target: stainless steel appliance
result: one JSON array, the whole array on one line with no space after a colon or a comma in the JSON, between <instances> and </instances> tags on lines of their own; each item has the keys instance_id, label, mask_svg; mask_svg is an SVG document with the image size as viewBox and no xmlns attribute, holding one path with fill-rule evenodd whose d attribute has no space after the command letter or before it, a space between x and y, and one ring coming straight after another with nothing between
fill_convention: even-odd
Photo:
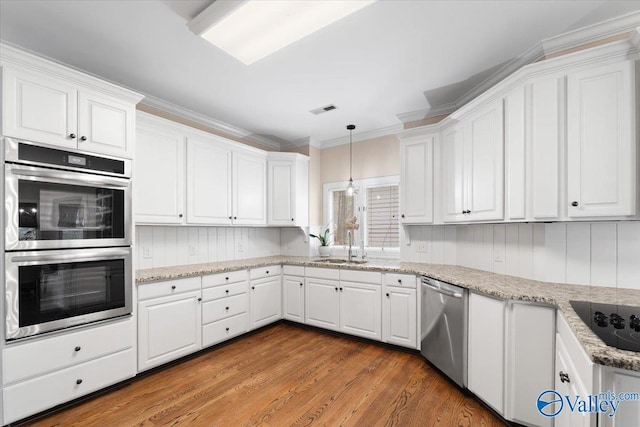
<instances>
[{"instance_id":1,"label":"stainless steel appliance","mask_svg":"<svg viewBox=\"0 0 640 427\"><path fill-rule=\"evenodd\" d=\"M131 246L131 217L130 160L96 156L73 150L60 150L6 138L5 143L5 251L93 247Z\"/></svg>"},{"instance_id":2,"label":"stainless steel appliance","mask_svg":"<svg viewBox=\"0 0 640 427\"><path fill-rule=\"evenodd\" d=\"M463 288L423 276L421 288L421 354L434 365L461 387L466 387L467 377L467 331L468 309L468 291Z\"/></svg>"}]
</instances>

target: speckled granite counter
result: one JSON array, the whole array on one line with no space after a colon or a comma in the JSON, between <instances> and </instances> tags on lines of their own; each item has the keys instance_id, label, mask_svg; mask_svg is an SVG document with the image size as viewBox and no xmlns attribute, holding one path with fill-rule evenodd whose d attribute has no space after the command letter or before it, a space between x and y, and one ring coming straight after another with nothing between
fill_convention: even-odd
<instances>
[{"instance_id":1,"label":"speckled granite counter","mask_svg":"<svg viewBox=\"0 0 640 427\"><path fill-rule=\"evenodd\" d=\"M561 311L588 355L596 363L640 372L640 353L616 349L605 345L578 316L570 305L569 300L576 300L636 306L640 306L640 291L620 289L608 287L572 285L542 282L498 274L457 266L401 262L394 260L371 259L365 264L358 265L346 264L329 266L312 261L318 258L277 256L243 260L139 270L136 273L136 283L141 284L154 281L175 279L278 264L296 265L356 270L368 270L405 273L424 275L460 286L488 295L506 299L526 301L554 305Z\"/></svg>"}]
</instances>

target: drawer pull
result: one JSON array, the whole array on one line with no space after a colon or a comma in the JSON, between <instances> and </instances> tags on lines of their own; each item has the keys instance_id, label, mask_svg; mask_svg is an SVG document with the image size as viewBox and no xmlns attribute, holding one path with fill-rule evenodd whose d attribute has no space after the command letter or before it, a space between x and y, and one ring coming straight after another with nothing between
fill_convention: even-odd
<instances>
[{"instance_id":1,"label":"drawer pull","mask_svg":"<svg viewBox=\"0 0 640 427\"><path fill-rule=\"evenodd\" d=\"M174 286L173 284L171 287L172 290L175 290L176 288L175 284Z\"/></svg>"},{"instance_id":2,"label":"drawer pull","mask_svg":"<svg viewBox=\"0 0 640 427\"><path fill-rule=\"evenodd\" d=\"M402 282L402 280L401 279L396 280L399 281L397 282L401 284Z\"/></svg>"},{"instance_id":3,"label":"drawer pull","mask_svg":"<svg viewBox=\"0 0 640 427\"><path fill-rule=\"evenodd\" d=\"M303 285L303 283L300 283L300 287L304 286Z\"/></svg>"},{"instance_id":4,"label":"drawer pull","mask_svg":"<svg viewBox=\"0 0 640 427\"><path fill-rule=\"evenodd\" d=\"M227 293L228 295L229 291L228 289L224 291L226 292L224 293Z\"/></svg>"},{"instance_id":5,"label":"drawer pull","mask_svg":"<svg viewBox=\"0 0 640 427\"><path fill-rule=\"evenodd\" d=\"M228 332L230 328L228 327L227 327L224 329Z\"/></svg>"},{"instance_id":6,"label":"drawer pull","mask_svg":"<svg viewBox=\"0 0 640 427\"><path fill-rule=\"evenodd\" d=\"M269 271L267 269L266 274L269 274Z\"/></svg>"},{"instance_id":7,"label":"drawer pull","mask_svg":"<svg viewBox=\"0 0 640 427\"><path fill-rule=\"evenodd\" d=\"M254 290L255 290L255 286L252 286L251 289Z\"/></svg>"},{"instance_id":8,"label":"drawer pull","mask_svg":"<svg viewBox=\"0 0 640 427\"><path fill-rule=\"evenodd\" d=\"M80 346L76 346L74 350L76 351L74 352L78 352L82 349L81 348Z\"/></svg>"},{"instance_id":9,"label":"drawer pull","mask_svg":"<svg viewBox=\"0 0 640 427\"><path fill-rule=\"evenodd\" d=\"M84 381L81 379L77 379L76 382L77 385L79 385Z\"/></svg>"},{"instance_id":10,"label":"drawer pull","mask_svg":"<svg viewBox=\"0 0 640 427\"><path fill-rule=\"evenodd\" d=\"M229 309L229 307L225 307L225 310L228 311Z\"/></svg>"},{"instance_id":11,"label":"drawer pull","mask_svg":"<svg viewBox=\"0 0 640 427\"><path fill-rule=\"evenodd\" d=\"M562 371L560 371L559 374L560 379L561 383L566 383L564 382L570 383L570 381L569 374Z\"/></svg>"},{"instance_id":12,"label":"drawer pull","mask_svg":"<svg viewBox=\"0 0 640 427\"><path fill-rule=\"evenodd\" d=\"M390 294L388 293L386 293L386 297L390 297Z\"/></svg>"},{"instance_id":13,"label":"drawer pull","mask_svg":"<svg viewBox=\"0 0 640 427\"><path fill-rule=\"evenodd\" d=\"M202 301L202 299L203 298L199 297L198 296L197 301L201 302L199 301Z\"/></svg>"}]
</instances>

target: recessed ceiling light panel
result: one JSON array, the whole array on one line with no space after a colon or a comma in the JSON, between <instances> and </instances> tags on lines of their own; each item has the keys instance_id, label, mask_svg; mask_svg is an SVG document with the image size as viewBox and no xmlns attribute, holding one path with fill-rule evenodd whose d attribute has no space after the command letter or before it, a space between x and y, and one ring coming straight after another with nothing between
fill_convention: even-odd
<instances>
[{"instance_id":1,"label":"recessed ceiling light panel","mask_svg":"<svg viewBox=\"0 0 640 427\"><path fill-rule=\"evenodd\" d=\"M217 0L189 23L191 31L248 65L293 43L345 17L376 1L374 0L249 0L241 1Z\"/></svg>"}]
</instances>

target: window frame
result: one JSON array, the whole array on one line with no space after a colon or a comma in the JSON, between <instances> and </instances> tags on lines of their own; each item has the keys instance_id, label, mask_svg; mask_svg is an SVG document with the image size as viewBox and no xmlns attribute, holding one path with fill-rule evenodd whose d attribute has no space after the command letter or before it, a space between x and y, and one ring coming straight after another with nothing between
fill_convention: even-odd
<instances>
[{"instance_id":1,"label":"window frame","mask_svg":"<svg viewBox=\"0 0 640 427\"><path fill-rule=\"evenodd\" d=\"M367 229L368 210L366 192L368 188L381 187L395 185L400 186L400 175L398 175L353 180L354 187L358 193L358 200L355 208L365 207L364 212L359 215L362 230L365 240L365 252L368 257L383 258L399 258L400 254L400 247L392 247L384 248L367 246L368 242ZM339 182L324 183L323 188L323 214L324 224L329 224L334 219L333 204L333 192L346 190L349 181L341 181ZM334 254L340 256L346 256L348 251L348 246L331 244ZM355 242L353 246L359 249L360 245L359 242ZM401 224L398 224L398 232L401 233ZM400 188L398 190L400 194Z\"/></svg>"}]
</instances>

